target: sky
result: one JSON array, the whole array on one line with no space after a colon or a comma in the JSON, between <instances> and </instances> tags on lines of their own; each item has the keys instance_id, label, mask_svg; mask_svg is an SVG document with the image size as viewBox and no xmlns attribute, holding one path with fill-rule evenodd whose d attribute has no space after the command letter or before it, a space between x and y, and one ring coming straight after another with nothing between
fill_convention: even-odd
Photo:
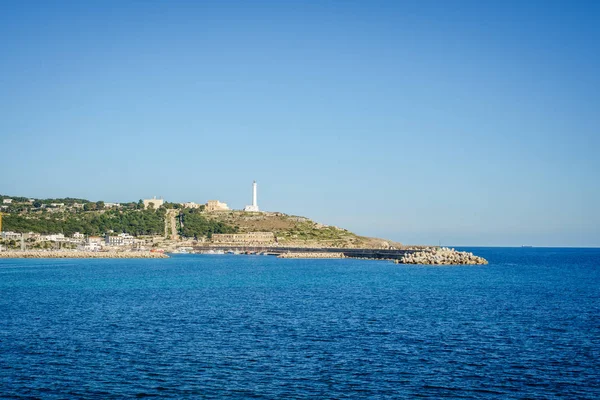
<instances>
[{"instance_id":1,"label":"sky","mask_svg":"<svg viewBox=\"0 0 600 400\"><path fill-rule=\"evenodd\" d=\"M0 0L0 194L32 197L74 197L123 203L159 195L172 202L221 200L238 209L251 202L251 181L258 181L258 204L263 210L302 215L364 235L382 237L409 244L493 246L600 246L600 2L594 1L306 1L162 1L156 0L54 1Z\"/></svg>"}]
</instances>

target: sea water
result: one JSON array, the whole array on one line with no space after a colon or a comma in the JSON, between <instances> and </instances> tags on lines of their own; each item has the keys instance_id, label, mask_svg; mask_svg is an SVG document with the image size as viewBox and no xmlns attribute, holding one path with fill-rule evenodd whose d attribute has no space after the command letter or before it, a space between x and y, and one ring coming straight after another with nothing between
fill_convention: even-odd
<instances>
[{"instance_id":1,"label":"sea water","mask_svg":"<svg viewBox=\"0 0 600 400\"><path fill-rule=\"evenodd\" d=\"M111 398L157 396L161 398L367 398L429 397L434 398L600 398L600 249L471 248L491 262L485 266L405 266L383 261L279 259L267 256L179 255L169 259L143 260L67 259L57 260L0 260L0 397L75 398Z\"/></svg>"}]
</instances>

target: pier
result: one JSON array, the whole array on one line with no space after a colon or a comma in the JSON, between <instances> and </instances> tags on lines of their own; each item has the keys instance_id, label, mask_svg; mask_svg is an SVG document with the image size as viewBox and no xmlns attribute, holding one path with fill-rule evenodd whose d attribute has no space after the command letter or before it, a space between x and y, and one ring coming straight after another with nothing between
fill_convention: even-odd
<instances>
[{"instance_id":1,"label":"pier","mask_svg":"<svg viewBox=\"0 0 600 400\"><path fill-rule=\"evenodd\" d=\"M221 250L226 252L231 251L245 253L259 253L273 255L279 255L285 253L343 253L345 257L352 258L387 259L392 259L394 260L402 258L404 255L416 252L418 250L401 250L379 249L366 249L344 248L317 248L295 247L254 246L249 246L224 245L220 246L193 246L194 251L198 251Z\"/></svg>"}]
</instances>

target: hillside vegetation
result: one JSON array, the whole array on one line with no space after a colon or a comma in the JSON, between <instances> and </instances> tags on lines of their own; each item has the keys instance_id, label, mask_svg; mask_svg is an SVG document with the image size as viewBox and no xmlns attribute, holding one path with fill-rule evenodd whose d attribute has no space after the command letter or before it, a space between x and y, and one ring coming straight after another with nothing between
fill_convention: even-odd
<instances>
[{"instance_id":1,"label":"hillside vegetation","mask_svg":"<svg viewBox=\"0 0 600 400\"><path fill-rule=\"evenodd\" d=\"M101 235L110 231L119 233L124 232L137 236L144 235L162 235L164 231L164 210L153 211L149 210L108 210L102 211L58 212L49 213L45 212L14 213L5 214L3 218L3 230L21 233L31 232L44 234L61 233L70 236L77 232L89 235Z\"/></svg>"},{"instance_id":2,"label":"hillside vegetation","mask_svg":"<svg viewBox=\"0 0 600 400\"><path fill-rule=\"evenodd\" d=\"M318 247L357 247L377 248L400 247L400 243L359 236L345 229L319 224L304 217L292 216L281 213L251 213L236 211L205 212L203 207L194 209L184 208L175 203L166 203L158 209L143 209L143 201L123 203L118 207L108 207L103 201L91 202L84 199L65 198L61 199L30 199L22 197L0 196L0 200L7 198L12 199L12 204L3 205L3 231L13 231L19 233L26 233L30 232L44 234L62 233L68 237L77 232L87 235L101 235L112 232L117 233L126 233L136 236L163 236L171 233L170 227L175 227L177 234L184 239L201 240L210 240L213 234L226 233L273 232L279 246Z\"/></svg>"},{"instance_id":3,"label":"hillside vegetation","mask_svg":"<svg viewBox=\"0 0 600 400\"><path fill-rule=\"evenodd\" d=\"M401 244L381 239L359 236L347 230L333 226L329 226L317 223L305 217L292 216L281 213L248 213L240 211L221 211L223 212L204 213L206 218L224 223L229 226L233 226L235 230L241 233L252 232L273 232L280 246L319 247L384 248L393 247L400 248Z\"/></svg>"}]
</instances>

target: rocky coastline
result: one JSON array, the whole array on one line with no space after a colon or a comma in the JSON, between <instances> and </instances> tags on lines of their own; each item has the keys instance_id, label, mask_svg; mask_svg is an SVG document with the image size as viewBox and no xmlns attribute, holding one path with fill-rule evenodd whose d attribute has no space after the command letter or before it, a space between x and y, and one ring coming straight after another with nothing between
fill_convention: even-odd
<instances>
[{"instance_id":1,"label":"rocky coastline","mask_svg":"<svg viewBox=\"0 0 600 400\"><path fill-rule=\"evenodd\" d=\"M451 248L441 247L443 248L431 248L425 249L412 253L406 254L400 259L395 261L396 263L409 264L432 265L483 265L488 264L487 260L481 257L477 256L470 252L458 251Z\"/></svg>"},{"instance_id":2,"label":"rocky coastline","mask_svg":"<svg viewBox=\"0 0 600 400\"><path fill-rule=\"evenodd\" d=\"M147 259L154 258L169 258L169 256L163 253L146 251L135 251L121 252L111 251L107 252L97 251L2 251L0 254L0 258L35 258L39 259L50 258L103 258L116 259L143 258Z\"/></svg>"}]
</instances>

